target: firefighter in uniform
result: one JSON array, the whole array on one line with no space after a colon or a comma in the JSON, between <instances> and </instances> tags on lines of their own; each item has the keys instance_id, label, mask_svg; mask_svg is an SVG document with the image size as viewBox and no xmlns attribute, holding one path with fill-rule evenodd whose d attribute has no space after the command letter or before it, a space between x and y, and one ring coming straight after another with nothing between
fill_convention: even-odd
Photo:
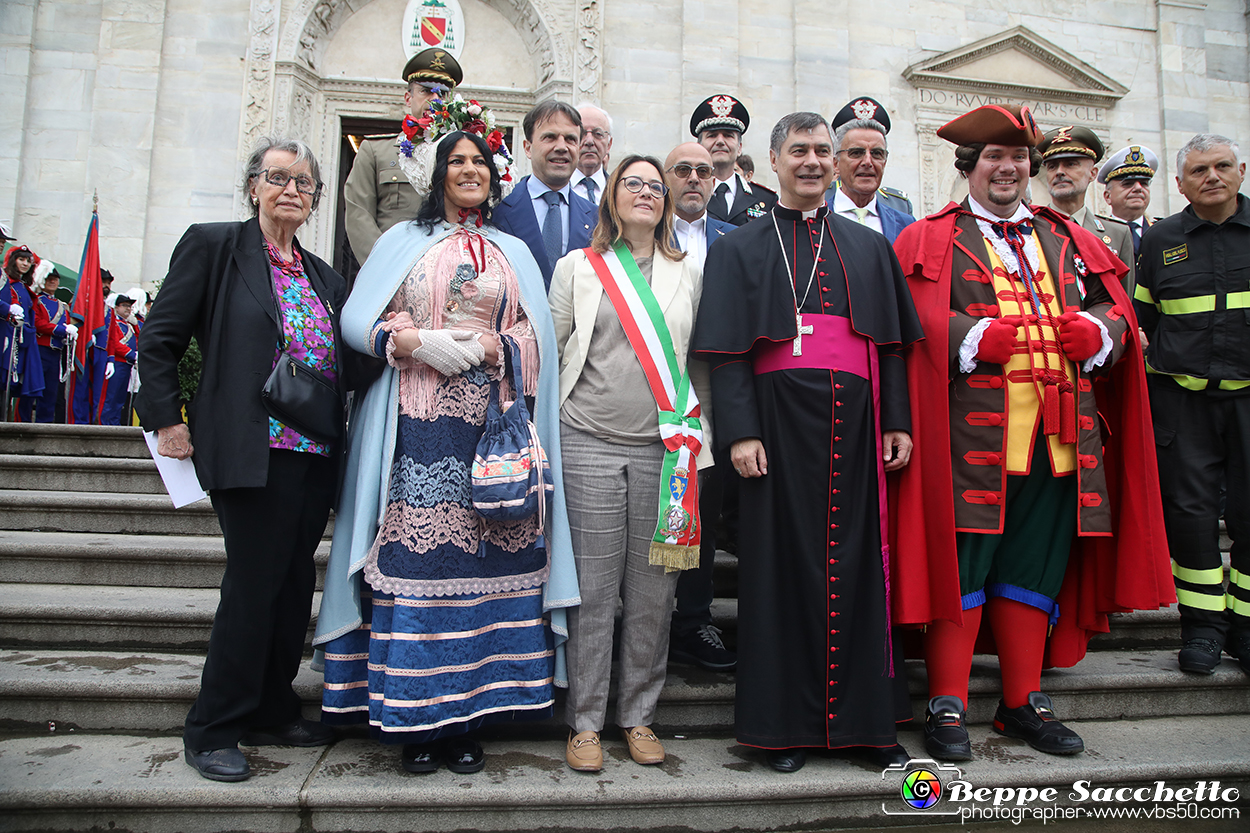
<instances>
[{"instance_id":1,"label":"firefighter in uniform","mask_svg":"<svg viewBox=\"0 0 1250 833\"><path fill-rule=\"evenodd\" d=\"M1238 161L1235 144L1225 137L1203 134L1193 137L1178 154L1177 187L1190 203L1183 211L1154 223L1142 236L1135 304L1150 345L1146 353L1164 513L1180 612L1183 644L1178 657L1180 668L1188 673L1213 674L1223 650L1238 658L1243 669L1250 673L1250 326L1250 200L1239 194L1247 165ZM1220 485L1227 487L1223 514L1232 544L1230 574L1226 586L1219 544Z\"/></svg>"}]
</instances>

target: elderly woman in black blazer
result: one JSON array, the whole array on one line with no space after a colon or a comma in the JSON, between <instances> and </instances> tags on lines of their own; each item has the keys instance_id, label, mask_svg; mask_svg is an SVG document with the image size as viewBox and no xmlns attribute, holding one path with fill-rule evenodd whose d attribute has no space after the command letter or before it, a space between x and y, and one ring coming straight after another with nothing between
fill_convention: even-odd
<instances>
[{"instance_id":1,"label":"elderly woman in black blazer","mask_svg":"<svg viewBox=\"0 0 1250 833\"><path fill-rule=\"evenodd\" d=\"M169 270L140 336L144 381L136 402L144 428L158 433L158 454L193 461L202 486L208 490L224 535L227 561L199 693L184 726L185 759L205 778L221 781L246 780L251 771L237 744L319 746L333 741L331 729L301 718L301 701L291 687L302 657L315 582L314 553L323 534L335 494L341 442L321 425L315 432L274 419L260 395L283 350L316 371L341 393L317 411L341 432L343 414L338 313L347 294L346 281L327 264L301 247L294 235L316 206L322 189L317 161L303 141L263 138L247 161L245 187L252 220L191 225L173 252ZM182 418L177 365L193 336L204 358L198 390Z\"/></svg>"}]
</instances>

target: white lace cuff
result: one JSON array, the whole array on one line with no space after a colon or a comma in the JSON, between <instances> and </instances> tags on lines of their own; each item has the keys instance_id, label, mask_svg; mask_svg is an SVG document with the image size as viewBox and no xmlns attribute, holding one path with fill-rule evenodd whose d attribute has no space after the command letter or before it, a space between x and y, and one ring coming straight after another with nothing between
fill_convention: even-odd
<instances>
[{"instance_id":1,"label":"white lace cuff","mask_svg":"<svg viewBox=\"0 0 1250 833\"><path fill-rule=\"evenodd\" d=\"M1102 366L1110 355L1114 347L1108 330L1104 323L1088 312L1080 311L1078 314L1096 324L1099 328L1101 334L1102 346L1099 352L1084 362L1083 371L1088 374L1094 369Z\"/></svg>"},{"instance_id":2,"label":"white lace cuff","mask_svg":"<svg viewBox=\"0 0 1250 833\"><path fill-rule=\"evenodd\" d=\"M411 357L396 357L394 354L396 349L395 332L391 332L387 340L385 351L385 357L387 362L390 366L400 370L408 369L414 367L416 363Z\"/></svg>"},{"instance_id":3,"label":"white lace cuff","mask_svg":"<svg viewBox=\"0 0 1250 833\"><path fill-rule=\"evenodd\" d=\"M979 344L984 332L996 318L986 317L977 322L965 337L959 348L959 372L964 373L970 373L976 368L978 363L976 357L979 351Z\"/></svg>"}]
</instances>

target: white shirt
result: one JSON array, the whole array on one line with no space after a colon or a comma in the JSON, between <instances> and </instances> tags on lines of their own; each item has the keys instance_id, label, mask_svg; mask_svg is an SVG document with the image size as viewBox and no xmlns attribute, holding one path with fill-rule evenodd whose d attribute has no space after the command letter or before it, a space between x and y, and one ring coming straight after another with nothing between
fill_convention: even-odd
<instances>
[{"instance_id":1,"label":"white shirt","mask_svg":"<svg viewBox=\"0 0 1250 833\"><path fill-rule=\"evenodd\" d=\"M580 170L576 170L571 180L573 190L580 196L587 199L596 204L600 203L606 184L606 176L601 165L595 173L588 177L582 174ZM585 182L588 179L593 180L596 186L595 199L590 198Z\"/></svg>"},{"instance_id":2,"label":"white shirt","mask_svg":"<svg viewBox=\"0 0 1250 833\"><path fill-rule=\"evenodd\" d=\"M707 216L705 212L697 221L688 222L674 215L674 229L679 249L688 255L702 272L708 248L707 233Z\"/></svg>"},{"instance_id":3,"label":"white shirt","mask_svg":"<svg viewBox=\"0 0 1250 833\"><path fill-rule=\"evenodd\" d=\"M858 207L839 187L835 193L833 211L838 214L858 223L859 219L855 212ZM868 212L862 224L884 234L877 206L875 194L868 204L864 207Z\"/></svg>"},{"instance_id":4,"label":"white shirt","mask_svg":"<svg viewBox=\"0 0 1250 833\"><path fill-rule=\"evenodd\" d=\"M531 199L540 234L549 210L548 202L542 197L546 193L553 190L534 176L530 174L527 184L527 190ZM569 206L571 194L571 187L567 183L559 192L562 196L559 206L562 237L561 251L567 252L569 239Z\"/></svg>"}]
</instances>

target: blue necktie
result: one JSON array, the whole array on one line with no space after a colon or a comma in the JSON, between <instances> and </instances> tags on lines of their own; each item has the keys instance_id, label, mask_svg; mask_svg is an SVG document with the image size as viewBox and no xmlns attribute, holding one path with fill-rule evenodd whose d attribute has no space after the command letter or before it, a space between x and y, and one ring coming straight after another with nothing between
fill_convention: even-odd
<instances>
[{"instance_id":1,"label":"blue necktie","mask_svg":"<svg viewBox=\"0 0 1250 833\"><path fill-rule=\"evenodd\" d=\"M596 195L597 185L595 181L591 178L585 178L584 182L587 193L588 200L593 203L597 203Z\"/></svg>"},{"instance_id":2,"label":"blue necktie","mask_svg":"<svg viewBox=\"0 0 1250 833\"><path fill-rule=\"evenodd\" d=\"M563 255L563 236L561 224L560 208L561 196L559 192L549 191L541 195L548 204L548 211L542 226L542 231L544 244L550 266L554 267L555 263Z\"/></svg>"},{"instance_id":3,"label":"blue necktie","mask_svg":"<svg viewBox=\"0 0 1250 833\"><path fill-rule=\"evenodd\" d=\"M1140 253L1141 236L1139 228L1136 222L1129 222L1130 226L1133 246L1135 255Z\"/></svg>"}]
</instances>

